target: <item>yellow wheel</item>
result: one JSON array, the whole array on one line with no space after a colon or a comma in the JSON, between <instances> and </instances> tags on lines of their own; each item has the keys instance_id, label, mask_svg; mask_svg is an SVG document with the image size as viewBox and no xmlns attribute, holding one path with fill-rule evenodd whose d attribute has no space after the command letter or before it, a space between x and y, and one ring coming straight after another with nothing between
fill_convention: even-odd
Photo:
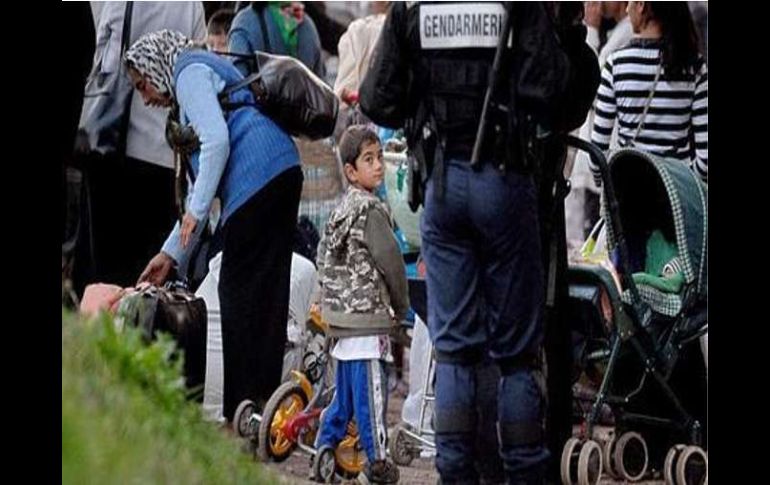
<instances>
[{"instance_id":1,"label":"yellow wheel","mask_svg":"<svg viewBox=\"0 0 770 485\"><path fill-rule=\"evenodd\" d=\"M263 459L271 459L278 463L284 460L292 453L296 446L296 442L285 435L282 428L288 420L298 414L306 407L308 400L301 386L293 381L288 381L278 387L266 404L259 430L259 452Z\"/></svg>"},{"instance_id":2,"label":"yellow wheel","mask_svg":"<svg viewBox=\"0 0 770 485\"><path fill-rule=\"evenodd\" d=\"M363 470L366 459L366 455L361 446L359 437L355 423L351 422L348 426L347 434L339 444L335 450L336 472L346 479L353 479Z\"/></svg>"}]
</instances>

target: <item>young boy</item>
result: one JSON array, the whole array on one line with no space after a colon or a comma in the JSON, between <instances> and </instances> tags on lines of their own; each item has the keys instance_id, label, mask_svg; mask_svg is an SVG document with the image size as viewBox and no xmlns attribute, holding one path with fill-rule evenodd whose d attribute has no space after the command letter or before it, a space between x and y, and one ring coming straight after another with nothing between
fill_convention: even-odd
<instances>
[{"instance_id":1,"label":"young boy","mask_svg":"<svg viewBox=\"0 0 770 485\"><path fill-rule=\"evenodd\" d=\"M362 446L367 455L366 478L372 483L397 483L399 476L398 468L386 458L387 431L386 427L387 381L384 364L391 359L389 334L405 316L409 305L405 266L393 233L393 225L386 207L373 193L384 177L382 150L377 136L371 129L355 124L345 131L339 143L339 151L345 175L350 185L342 201L332 212L319 245L317 261L321 287L322 317L329 325L329 336L339 337L330 355L337 360L336 390L332 401L322 414L316 444L319 457L323 447L334 447L344 438L348 422L355 417Z\"/></svg>"},{"instance_id":2,"label":"young boy","mask_svg":"<svg viewBox=\"0 0 770 485\"><path fill-rule=\"evenodd\" d=\"M208 23L206 43L210 50L224 52L228 51L228 34L235 14L232 10L226 9L220 9L213 14Z\"/></svg>"}]
</instances>

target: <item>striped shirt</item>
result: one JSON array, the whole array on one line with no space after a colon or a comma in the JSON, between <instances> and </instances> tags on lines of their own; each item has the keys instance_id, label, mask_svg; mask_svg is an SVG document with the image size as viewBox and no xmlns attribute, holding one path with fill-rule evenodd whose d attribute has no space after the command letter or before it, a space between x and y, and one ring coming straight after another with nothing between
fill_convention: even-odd
<instances>
[{"instance_id":1,"label":"striped shirt","mask_svg":"<svg viewBox=\"0 0 770 485\"><path fill-rule=\"evenodd\" d=\"M703 62L693 79L670 81L662 70L641 130L632 144L638 148L660 156L678 159L688 164L706 183L708 174L708 79L706 66ZM603 68L595 106L595 117L591 140L604 151L608 150L612 131L616 118L618 125L618 142L621 147L631 144L640 122L660 63L660 40L632 39L628 46L613 53ZM695 147L695 160L693 160L689 134L691 129L694 135ZM594 177L598 180L598 167L590 164Z\"/></svg>"}]
</instances>

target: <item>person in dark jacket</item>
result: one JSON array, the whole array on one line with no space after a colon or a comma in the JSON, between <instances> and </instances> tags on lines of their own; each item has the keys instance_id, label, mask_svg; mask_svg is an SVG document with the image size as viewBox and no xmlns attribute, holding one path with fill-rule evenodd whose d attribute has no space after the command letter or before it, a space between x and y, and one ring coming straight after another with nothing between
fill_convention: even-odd
<instances>
[{"instance_id":1,"label":"person in dark jacket","mask_svg":"<svg viewBox=\"0 0 770 485\"><path fill-rule=\"evenodd\" d=\"M447 2L438 4L393 3L359 94L362 111L376 123L393 129L405 124L409 148L425 178L424 211L421 222L422 248L427 270L428 325L436 354L435 408L436 464L442 483L477 483L484 476L475 432L485 411L492 409L497 416L500 453L508 483L537 484L545 481L547 461L551 455L544 436L545 407L541 357L545 331L543 317L545 280L540 227L539 188L533 175L543 167L539 140L579 127L589 109L598 80L595 56L585 44L585 32L570 7L537 2L516 4ZM487 132L481 140L478 164L470 165L497 45L510 34L505 27L510 18L513 34L501 68L501 89L494 93L494 103L507 109L492 108ZM491 359L501 372L496 392L487 392L483 377Z\"/></svg>"}]
</instances>

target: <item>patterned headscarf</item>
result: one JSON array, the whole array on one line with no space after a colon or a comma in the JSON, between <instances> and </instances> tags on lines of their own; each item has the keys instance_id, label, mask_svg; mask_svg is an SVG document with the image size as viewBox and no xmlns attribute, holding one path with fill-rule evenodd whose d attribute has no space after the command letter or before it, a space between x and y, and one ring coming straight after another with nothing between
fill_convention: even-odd
<instances>
[{"instance_id":1,"label":"patterned headscarf","mask_svg":"<svg viewBox=\"0 0 770 485\"><path fill-rule=\"evenodd\" d=\"M195 46L194 42L181 33L167 29L146 34L139 39L126 51L125 60L129 66L134 68L142 74L146 76L151 85L162 94L167 94L175 98L173 77L174 67L179 53L187 48Z\"/></svg>"}]
</instances>

